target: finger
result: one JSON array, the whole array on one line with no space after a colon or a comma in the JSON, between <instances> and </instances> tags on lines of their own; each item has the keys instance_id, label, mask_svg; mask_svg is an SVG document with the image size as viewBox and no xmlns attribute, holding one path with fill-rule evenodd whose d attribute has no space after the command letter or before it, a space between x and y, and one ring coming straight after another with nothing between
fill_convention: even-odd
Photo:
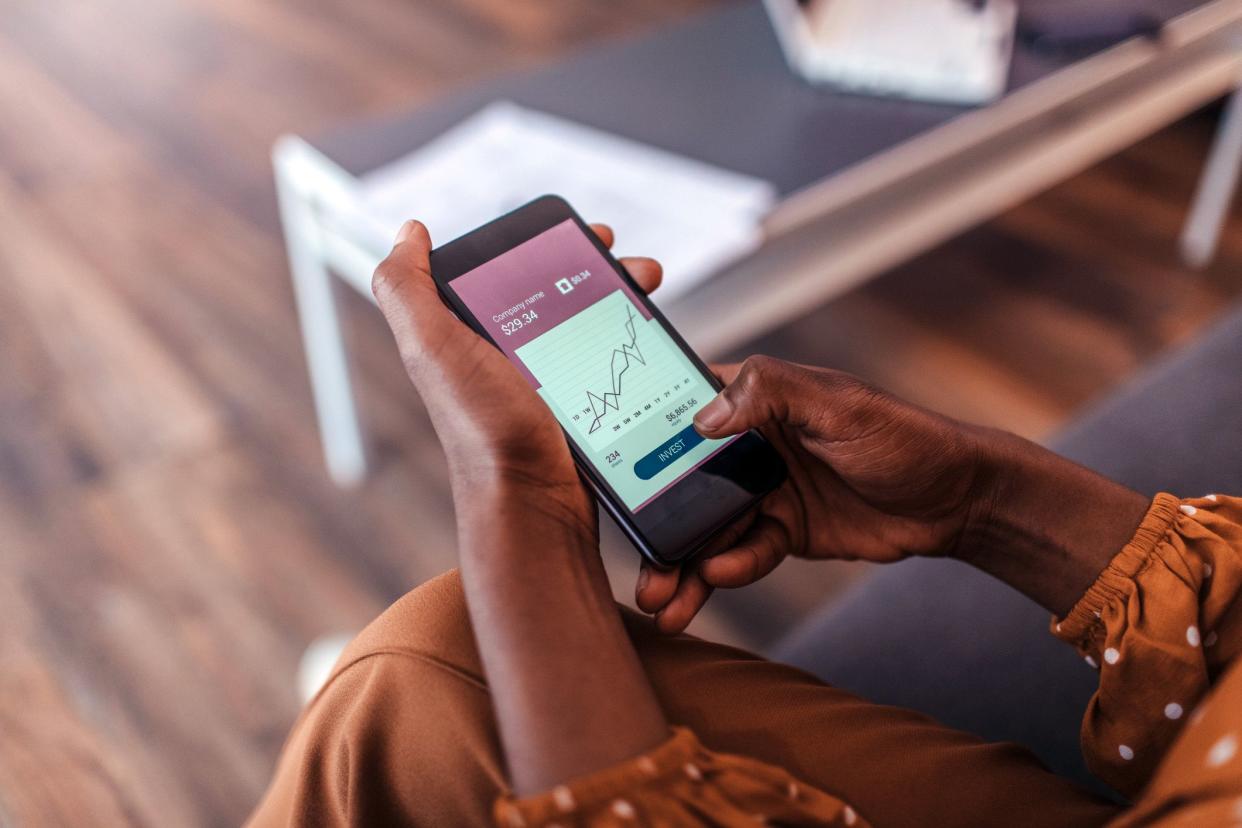
<instances>
[{"instance_id":1,"label":"finger","mask_svg":"<svg viewBox=\"0 0 1242 828\"><path fill-rule=\"evenodd\" d=\"M399 231L393 248L385 260L376 268L372 280L372 290L379 306L391 328L408 366L412 359L432 345L439 346L454 337L470 334L469 330L457 320L440 299L429 270L430 237L425 226L419 221L407 221Z\"/></svg>"},{"instance_id":2,"label":"finger","mask_svg":"<svg viewBox=\"0 0 1242 828\"><path fill-rule=\"evenodd\" d=\"M620 260L622 265L639 286L645 294L650 294L658 288L662 282L663 271L660 262L648 257L625 257Z\"/></svg>"},{"instance_id":3,"label":"finger","mask_svg":"<svg viewBox=\"0 0 1242 828\"><path fill-rule=\"evenodd\" d=\"M680 577L681 570L677 568L660 570L644 560L636 587L636 603L640 610L649 614L657 613L666 606L676 592Z\"/></svg>"},{"instance_id":4,"label":"finger","mask_svg":"<svg viewBox=\"0 0 1242 828\"><path fill-rule=\"evenodd\" d=\"M602 223L592 223L590 226L605 247L611 249L615 241L615 235L610 226Z\"/></svg>"},{"instance_id":5,"label":"finger","mask_svg":"<svg viewBox=\"0 0 1242 828\"><path fill-rule=\"evenodd\" d=\"M760 511L756 508L752 508L716 534L697 555L697 563L701 566L702 562L714 556L730 550L736 546L748 532L758 517Z\"/></svg>"},{"instance_id":6,"label":"finger","mask_svg":"<svg viewBox=\"0 0 1242 828\"><path fill-rule=\"evenodd\" d=\"M644 561L636 593L636 601L640 609L651 614L657 613L666 607L676 594L685 573L697 569L705 558L733 548L754 522L757 512L751 510L719 533L699 554L696 559L680 567L662 571Z\"/></svg>"},{"instance_id":7,"label":"finger","mask_svg":"<svg viewBox=\"0 0 1242 828\"><path fill-rule=\"evenodd\" d=\"M834 383L843 391L849 384L860 385L856 380L838 372L820 372L770 357L754 356L745 361L718 395L695 414L694 426L703 436L721 438L778 421L790 426L804 427L831 408L829 395Z\"/></svg>"},{"instance_id":8,"label":"finger","mask_svg":"<svg viewBox=\"0 0 1242 828\"><path fill-rule=\"evenodd\" d=\"M677 592L665 608L655 615L656 627L663 633L673 635L683 632L707 601L713 590L701 577L696 567L682 572Z\"/></svg>"},{"instance_id":9,"label":"finger","mask_svg":"<svg viewBox=\"0 0 1242 828\"><path fill-rule=\"evenodd\" d=\"M626 257L621 259L622 264L639 285L643 292L649 294L658 288L662 280L662 266L656 261L648 257ZM615 234L610 226L602 223L592 223L590 227L606 247L611 249L615 242Z\"/></svg>"},{"instance_id":10,"label":"finger","mask_svg":"<svg viewBox=\"0 0 1242 828\"><path fill-rule=\"evenodd\" d=\"M714 363L709 366L713 373L722 383L726 385L732 382L741 370L742 364L738 363L720 364Z\"/></svg>"},{"instance_id":11,"label":"finger","mask_svg":"<svg viewBox=\"0 0 1242 828\"><path fill-rule=\"evenodd\" d=\"M734 547L702 562L699 569L701 577L710 586L724 588L735 588L749 585L771 573L782 561L790 542L783 524L765 516L759 519L748 533L740 539Z\"/></svg>"}]
</instances>

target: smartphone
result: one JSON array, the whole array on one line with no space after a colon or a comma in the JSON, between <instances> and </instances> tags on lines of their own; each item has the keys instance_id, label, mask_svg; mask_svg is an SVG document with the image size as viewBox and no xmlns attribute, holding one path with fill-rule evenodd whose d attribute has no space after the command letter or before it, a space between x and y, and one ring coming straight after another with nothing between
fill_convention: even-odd
<instances>
[{"instance_id":1,"label":"smartphone","mask_svg":"<svg viewBox=\"0 0 1242 828\"><path fill-rule=\"evenodd\" d=\"M501 350L544 400L561 424L581 473L607 511L644 556L659 566L672 566L694 555L709 539L782 483L787 471L779 454L761 435L753 431L722 440L704 439L692 426L693 415L723 387L564 199L546 195L432 251L430 270L444 300L463 321Z\"/></svg>"}]
</instances>

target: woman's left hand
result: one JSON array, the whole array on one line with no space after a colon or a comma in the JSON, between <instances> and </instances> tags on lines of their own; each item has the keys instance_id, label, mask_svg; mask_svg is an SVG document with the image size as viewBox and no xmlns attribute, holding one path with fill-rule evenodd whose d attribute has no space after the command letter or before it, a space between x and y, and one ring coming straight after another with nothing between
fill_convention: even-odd
<instances>
[{"instance_id":1,"label":"woman's left hand","mask_svg":"<svg viewBox=\"0 0 1242 828\"><path fill-rule=\"evenodd\" d=\"M460 321L441 300L429 270L430 237L423 223L409 220L400 229L392 251L375 271L371 288L395 337L406 371L422 397L447 456L456 503L467 503L472 482L485 481L540 489L540 501L587 527L595 527L595 506L580 481L562 431L547 405L501 352ZM661 282L661 266L650 258L624 258L622 264L645 293L655 290ZM607 226L596 224L591 227L607 247L613 244L613 233Z\"/></svg>"},{"instance_id":2,"label":"woman's left hand","mask_svg":"<svg viewBox=\"0 0 1242 828\"><path fill-rule=\"evenodd\" d=\"M391 255L376 269L373 291L393 331L406 368L423 399L447 455L458 522L462 582L514 790L530 794L643 753L668 738L668 724L620 620L599 554L595 502L580 480L563 433L551 411L505 355L455 317L440 298L429 272L430 239L423 225L412 221L402 227ZM642 290L651 291L660 281L660 267L649 259L622 260ZM610 246L613 234L604 226L593 227L600 239Z\"/></svg>"}]
</instances>

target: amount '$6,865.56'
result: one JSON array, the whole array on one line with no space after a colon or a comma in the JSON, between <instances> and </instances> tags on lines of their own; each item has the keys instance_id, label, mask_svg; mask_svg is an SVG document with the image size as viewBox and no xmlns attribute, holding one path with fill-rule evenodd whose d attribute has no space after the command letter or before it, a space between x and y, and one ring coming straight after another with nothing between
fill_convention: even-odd
<instances>
[{"instance_id":1,"label":"amount '$6,865.56'","mask_svg":"<svg viewBox=\"0 0 1242 828\"><path fill-rule=\"evenodd\" d=\"M691 397L665 413L666 420L671 423L676 421L680 417L692 410L698 403L697 398Z\"/></svg>"}]
</instances>

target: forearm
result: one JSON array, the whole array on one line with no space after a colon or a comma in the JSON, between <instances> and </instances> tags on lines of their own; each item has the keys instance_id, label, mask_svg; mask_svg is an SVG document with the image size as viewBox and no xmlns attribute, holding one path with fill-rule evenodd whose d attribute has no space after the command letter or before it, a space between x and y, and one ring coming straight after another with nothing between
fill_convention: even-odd
<instances>
[{"instance_id":1,"label":"forearm","mask_svg":"<svg viewBox=\"0 0 1242 828\"><path fill-rule=\"evenodd\" d=\"M959 550L962 559L1008 583L1060 617L1082 596L1115 554L1130 540L1150 505L1149 498L1014 435L988 431L982 438L984 492Z\"/></svg>"},{"instance_id":2,"label":"forearm","mask_svg":"<svg viewBox=\"0 0 1242 828\"><path fill-rule=\"evenodd\" d=\"M481 657L491 690L512 784L519 795L535 792L643 753L669 737L667 723L622 624L610 592L594 537L594 527L583 525L577 517L585 510L566 509L553 498L497 481L477 483L457 498L463 583Z\"/></svg>"}]
</instances>

